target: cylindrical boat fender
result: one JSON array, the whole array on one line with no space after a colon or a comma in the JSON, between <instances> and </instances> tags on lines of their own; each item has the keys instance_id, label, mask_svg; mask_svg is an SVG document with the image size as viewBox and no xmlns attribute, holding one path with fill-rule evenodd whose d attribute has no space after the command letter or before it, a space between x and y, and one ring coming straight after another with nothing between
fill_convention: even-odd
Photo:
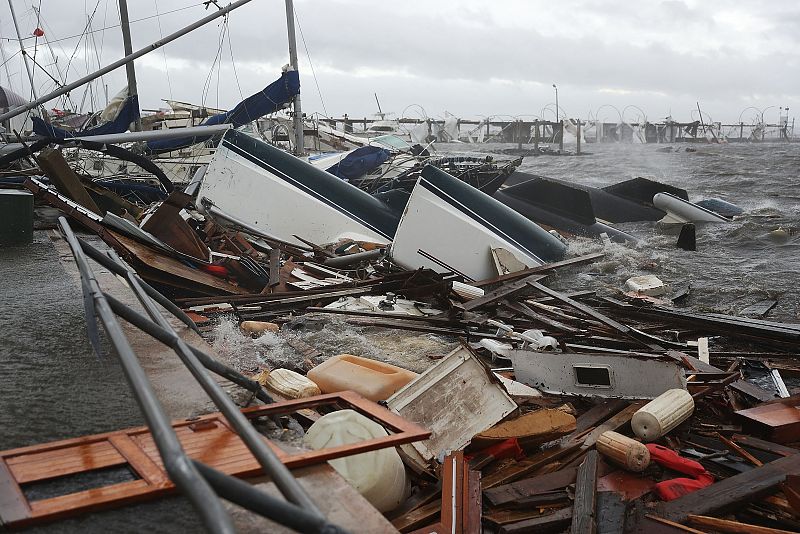
<instances>
[{"instance_id":1,"label":"cylindrical boat fender","mask_svg":"<svg viewBox=\"0 0 800 534\"><path fill-rule=\"evenodd\" d=\"M600 435L596 443L597 451L605 457L617 465L633 472L642 472L647 468L650 462L650 455L649 451L645 445L622 434L612 431L606 431Z\"/></svg>"},{"instance_id":2,"label":"cylindrical boat fender","mask_svg":"<svg viewBox=\"0 0 800 534\"><path fill-rule=\"evenodd\" d=\"M688 391L681 389L670 389L635 412L631 420L632 429L637 436L647 442L653 441L668 433L692 415L694 408L694 400Z\"/></svg>"}]
</instances>

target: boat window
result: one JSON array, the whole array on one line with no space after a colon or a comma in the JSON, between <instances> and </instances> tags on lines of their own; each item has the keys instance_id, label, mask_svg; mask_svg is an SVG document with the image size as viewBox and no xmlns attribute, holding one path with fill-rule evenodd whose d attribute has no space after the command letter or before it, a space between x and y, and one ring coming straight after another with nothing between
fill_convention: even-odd
<instances>
[{"instance_id":1,"label":"boat window","mask_svg":"<svg viewBox=\"0 0 800 534\"><path fill-rule=\"evenodd\" d=\"M409 143L399 137L395 135L384 135L372 139L372 143L381 145L385 146L389 148L400 149L409 149L410 147Z\"/></svg>"},{"instance_id":2,"label":"boat window","mask_svg":"<svg viewBox=\"0 0 800 534\"><path fill-rule=\"evenodd\" d=\"M585 365L573 365L573 369L575 384L579 386L605 388L611 388L612 386L610 369L607 367L587 364Z\"/></svg>"}]
</instances>

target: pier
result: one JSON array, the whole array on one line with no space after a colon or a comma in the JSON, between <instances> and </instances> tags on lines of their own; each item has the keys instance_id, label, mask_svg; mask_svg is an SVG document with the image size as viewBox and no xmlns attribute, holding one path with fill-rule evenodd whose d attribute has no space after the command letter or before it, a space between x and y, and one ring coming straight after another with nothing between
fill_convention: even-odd
<instances>
[{"instance_id":1,"label":"pier","mask_svg":"<svg viewBox=\"0 0 800 534\"><path fill-rule=\"evenodd\" d=\"M570 118L566 118L559 122L539 119L511 119L495 120L457 119L459 139L490 143L561 143L564 131L576 136L578 126L584 130L583 141L590 143L628 143L635 142L658 143L673 143L705 141L707 132L711 138L723 138L728 142L790 141L793 137L794 120L783 119L780 123L713 122L705 124L699 120L685 122L669 120L654 122L611 122ZM346 114L337 118L318 117L314 120L347 133L364 132L377 123L395 122L401 130L415 127L427 123L430 135L440 141L455 140L442 137L447 120L429 118L425 119L404 117L390 120L372 117L355 118ZM315 135L315 129L307 129L308 134ZM640 137L640 141L634 141L634 136Z\"/></svg>"}]
</instances>

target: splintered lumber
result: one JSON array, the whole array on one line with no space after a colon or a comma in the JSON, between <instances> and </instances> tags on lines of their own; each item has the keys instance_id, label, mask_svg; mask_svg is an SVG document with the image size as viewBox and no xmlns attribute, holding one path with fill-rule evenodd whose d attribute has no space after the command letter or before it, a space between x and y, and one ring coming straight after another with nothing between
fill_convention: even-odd
<instances>
[{"instance_id":1,"label":"splintered lumber","mask_svg":"<svg viewBox=\"0 0 800 534\"><path fill-rule=\"evenodd\" d=\"M470 284L479 287L500 283L518 279L532 274L550 271L569 266L581 265L593 262L605 256L603 252L590 254L564 260L505 274L494 278L478 281Z\"/></svg>"},{"instance_id":2,"label":"splintered lumber","mask_svg":"<svg viewBox=\"0 0 800 534\"><path fill-rule=\"evenodd\" d=\"M786 497L789 506L796 515L800 515L800 476L794 475L788 475L785 482L781 486L781 488Z\"/></svg>"},{"instance_id":3,"label":"splintered lumber","mask_svg":"<svg viewBox=\"0 0 800 534\"><path fill-rule=\"evenodd\" d=\"M58 149L48 148L44 148L36 158L38 165L50 179L58 191L85 208L101 216L102 212L81 183L79 178L71 168L63 156L62 152Z\"/></svg>"},{"instance_id":4,"label":"splintered lumber","mask_svg":"<svg viewBox=\"0 0 800 534\"><path fill-rule=\"evenodd\" d=\"M719 432L715 433L716 438L725 444L728 449L737 454L741 457L745 459L757 467L760 467L764 465L762 462L740 446L728 439L722 436Z\"/></svg>"},{"instance_id":5,"label":"splintered lumber","mask_svg":"<svg viewBox=\"0 0 800 534\"><path fill-rule=\"evenodd\" d=\"M502 526L499 531L500 534L516 534L527 533L550 532L560 532L572 522L573 512L572 507L567 507L550 514L545 515L535 518Z\"/></svg>"},{"instance_id":6,"label":"splintered lumber","mask_svg":"<svg viewBox=\"0 0 800 534\"><path fill-rule=\"evenodd\" d=\"M495 290L485 293L484 296L473 299L460 305L463 310L470 311L486 306L491 305L501 300L518 294L525 291L530 291L529 284L537 282L547 276L535 274L514 282L507 283Z\"/></svg>"},{"instance_id":7,"label":"splintered lumber","mask_svg":"<svg viewBox=\"0 0 800 534\"><path fill-rule=\"evenodd\" d=\"M595 445L598 438L605 432L610 430L614 432L630 422L633 416L640 408L646 404L646 401L638 401L632 403L603 423L592 430L586 437L583 442L583 448L589 448Z\"/></svg>"},{"instance_id":8,"label":"splintered lumber","mask_svg":"<svg viewBox=\"0 0 800 534\"><path fill-rule=\"evenodd\" d=\"M580 449L580 443L568 443L542 451L534 455L519 462L516 462L505 468L499 471L486 476L482 481L482 487L484 490L512 482L518 480L548 464Z\"/></svg>"},{"instance_id":9,"label":"splintered lumber","mask_svg":"<svg viewBox=\"0 0 800 534\"><path fill-rule=\"evenodd\" d=\"M742 523L735 521L711 517L696 515L688 515L688 523L695 526L707 528L716 532L720 532L736 534L791 534L792 531L770 528L752 524Z\"/></svg>"},{"instance_id":10,"label":"splintered lumber","mask_svg":"<svg viewBox=\"0 0 800 534\"><path fill-rule=\"evenodd\" d=\"M597 495L597 534L623 534L625 525L626 505L625 501L621 495L615 492L607 491L600 491Z\"/></svg>"},{"instance_id":11,"label":"splintered lumber","mask_svg":"<svg viewBox=\"0 0 800 534\"><path fill-rule=\"evenodd\" d=\"M744 395L762 403L776 399L776 395L765 390L743 379L731 383L728 387ZM704 372L720 373L723 371L712 365L707 364L695 357L679 352L670 351L666 354L679 359L690 365L695 371Z\"/></svg>"},{"instance_id":12,"label":"splintered lumber","mask_svg":"<svg viewBox=\"0 0 800 534\"><path fill-rule=\"evenodd\" d=\"M650 520L662 525L664 525L671 528L670 532L675 531L680 531L687 532L693 534L708 534L704 531L701 531L660 517L650 514L645 516L647 520ZM652 525L648 525L649 528Z\"/></svg>"},{"instance_id":13,"label":"splintered lumber","mask_svg":"<svg viewBox=\"0 0 800 534\"><path fill-rule=\"evenodd\" d=\"M528 282L530 286L545 294L562 302L588 316L602 323L623 335L637 341L654 350L663 350L663 347L654 343L643 334L599 312L593 308L577 301L559 292L553 290L535 281Z\"/></svg>"},{"instance_id":14,"label":"splintered lumber","mask_svg":"<svg viewBox=\"0 0 800 534\"><path fill-rule=\"evenodd\" d=\"M576 419L572 415L557 409L542 408L528 413L514 419L502 422L478 434L473 438L472 443L476 445L488 445L492 443L512 438L517 438L521 446L532 446L552 441L574 431L576 427Z\"/></svg>"},{"instance_id":15,"label":"splintered lumber","mask_svg":"<svg viewBox=\"0 0 800 534\"><path fill-rule=\"evenodd\" d=\"M577 468L572 467L536 476L485 490L484 496L493 506L499 506L522 500L532 496L545 493L564 488L576 481Z\"/></svg>"},{"instance_id":16,"label":"splintered lumber","mask_svg":"<svg viewBox=\"0 0 800 534\"><path fill-rule=\"evenodd\" d=\"M596 487L599 455L596 449L588 452L583 462L578 469L575 487L575 499L574 503L571 530L571 534L594 534L596 529Z\"/></svg>"},{"instance_id":17,"label":"splintered lumber","mask_svg":"<svg viewBox=\"0 0 800 534\"><path fill-rule=\"evenodd\" d=\"M736 508L740 503L753 501L771 492L785 480L787 475L800 475L800 453L771 462L765 465L728 478L669 502L660 505L658 516L677 522L685 522L689 515L704 515L729 511Z\"/></svg>"}]
</instances>

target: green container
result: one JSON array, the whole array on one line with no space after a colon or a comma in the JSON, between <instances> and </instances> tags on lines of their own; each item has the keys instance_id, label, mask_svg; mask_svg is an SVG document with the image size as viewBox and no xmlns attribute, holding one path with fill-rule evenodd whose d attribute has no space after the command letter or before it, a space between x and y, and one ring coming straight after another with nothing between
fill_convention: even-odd
<instances>
[{"instance_id":1,"label":"green container","mask_svg":"<svg viewBox=\"0 0 800 534\"><path fill-rule=\"evenodd\" d=\"M11 189L0 189L0 246L20 245L32 243L33 231L34 198L31 192Z\"/></svg>"}]
</instances>

